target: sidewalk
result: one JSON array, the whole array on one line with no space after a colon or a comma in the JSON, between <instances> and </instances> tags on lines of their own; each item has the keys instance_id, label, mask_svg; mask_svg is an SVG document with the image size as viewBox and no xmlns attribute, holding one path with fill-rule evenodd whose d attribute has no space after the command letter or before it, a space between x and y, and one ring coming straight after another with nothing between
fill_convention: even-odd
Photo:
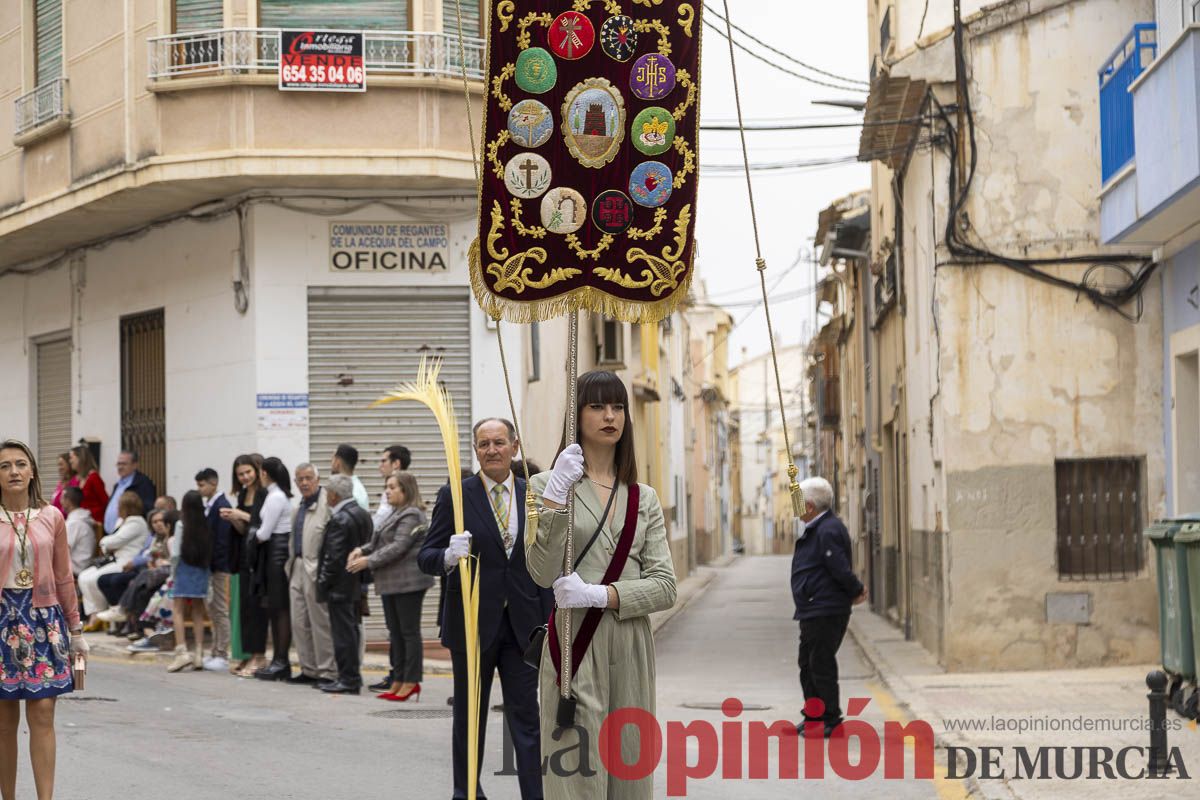
<instances>
[{"instance_id":1,"label":"sidewalk","mask_svg":"<svg viewBox=\"0 0 1200 800\"><path fill-rule=\"evenodd\" d=\"M733 560L731 556L710 566L699 567L689 577L678 584L676 605L671 609L652 615L651 620L652 629L656 632L684 608L709 585L719 568L726 566ZM93 655L111 659L134 659L145 661L153 659L159 661L165 666L174 657L170 645L156 653L131 653L126 649L129 643L124 637L119 638L101 632L84 634ZM367 651L362 670L368 673L384 673L389 669L388 654L384 651ZM451 674L451 661L426 657L424 664L425 672L431 674ZM293 650L292 660L295 665L295 654Z\"/></svg>"},{"instance_id":2,"label":"sidewalk","mask_svg":"<svg viewBox=\"0 0 1200 800\"><path fill-rule=\"evenodd\" d=\"M1114 754L1126 747L1141 747L1143 752L1128 755L1128 773L1136 774L1145 767L1144 749L1149 747L1149 732L1139 726L1148 723L1146 676L1156 665L1027 672L946 673L918 643L904 640L902 633L875 613L853 613L849 632L910 717L928 722L933 728L940 747L970 747L978 754L980 747L1003 748L999 762L1006 775L1003 779L967 779L973 796L1023 800L1066 800L1117 797L1126 800L1195 796L1200 775L1200 729L1168 710L1167 721L1177 729L1168 731L1168 747L1177 748L1192 780L1129 780L1105 776L1103 766L1098 769L1099 780L1049 778L1044 780L1015 778L1018 746L1034 757L1038 748L1065 748L1061 772L1071 775L1075 768L1075 748L1110 748ZM1057 773L1055 750L1046 751L1051 776ZM1082 759L1086 779L1092 754L1084 752ZM1040 730L1008 730L1020 724ZM958 757L960 771L965 765L965 757Z\"/></svg>"}]
</instances>

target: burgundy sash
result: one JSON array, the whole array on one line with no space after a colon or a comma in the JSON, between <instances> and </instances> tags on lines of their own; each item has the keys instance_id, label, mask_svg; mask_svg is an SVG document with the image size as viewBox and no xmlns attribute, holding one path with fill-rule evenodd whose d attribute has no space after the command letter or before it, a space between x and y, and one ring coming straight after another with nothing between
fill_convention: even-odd
<instances>
[{"instance_id":1,"label":"burgundy sash","mask_svg":"<svg viewBox=\"0 0 1200 800\"><path fill-rule=\"evenodd\" d=\"M631 551L638 521L639 485L635 483L628 487L628 501L623 530L611 562L600 584L607 585L617 580L623 571ZM572 675L576 674L606 609L590 608L587 613L582 624L574 637L572 652ZM551 614L548 626L548 642L553 663L561 681L561 657L556 622L556 609Z\"/></svg>"}]
</instances>

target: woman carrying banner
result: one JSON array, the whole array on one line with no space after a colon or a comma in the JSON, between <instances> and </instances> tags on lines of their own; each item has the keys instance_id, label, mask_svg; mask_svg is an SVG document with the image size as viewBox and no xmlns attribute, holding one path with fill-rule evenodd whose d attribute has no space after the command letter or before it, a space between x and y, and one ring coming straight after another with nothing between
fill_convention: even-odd
<instances>
[{"instance_id":1,"label":"woman carrying banner","mask_svg":"<svg viewBox=\"0 0 1200 800\"><path fill-rule=\"evenodd\" d=\"M628 394L623 382L611 371L592 371L578 378L578 434L576 443L564 443L551 471L532 477L532 490L542 497L543 507L536 537L525 541L529 572L538 585L554 587L558 615L570 608L573 642L571 691L576 704L574 727L555 735L560 696L558 639L553 625L541 658L540 689L543 748L552 766L544 780L545 796L569 800L648 800L653 795L653 776L628 781L608 772L618 751L624 764L638 763L641 744L637 727L611 728L620 741L601 742L601 726L606 716L617 709L636 708L655 713L655 655L648 615L671 607L676 599L676 584L661 505L653 488L638 483L632 424L627 414ZM572 487L576 497L575 571L562 577L568 522L566 504ZM599 756L606 750L608 764Z\"/></svg>"}]
</instances>

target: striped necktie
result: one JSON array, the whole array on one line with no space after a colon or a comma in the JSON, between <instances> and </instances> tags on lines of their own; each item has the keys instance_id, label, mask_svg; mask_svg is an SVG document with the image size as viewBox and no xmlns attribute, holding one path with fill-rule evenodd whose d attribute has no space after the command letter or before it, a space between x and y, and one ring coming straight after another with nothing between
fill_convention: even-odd
<instances>
[{"instance_id":1,"label":"striped necktie","mask_svg":"<svg viewBox=\"0 0 1200 800\"><path fill-rule=\"evenodd\" d=\"M513 547L513 538L509 530L509 505L507 496L508 492L507 486L503 484L497 484L491 489L493 510L503 541L506 551Z\"/></svg>"}]
</instances>

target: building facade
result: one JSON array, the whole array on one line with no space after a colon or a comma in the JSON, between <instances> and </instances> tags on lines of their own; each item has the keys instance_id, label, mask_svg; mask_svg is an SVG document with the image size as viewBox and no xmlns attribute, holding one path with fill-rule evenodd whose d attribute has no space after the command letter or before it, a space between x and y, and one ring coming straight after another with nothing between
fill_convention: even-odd
<instances>
[{"instance_id":1,"label":"building facade","mask_svg":"<svg viewBox=\"0 0 1200 800\"><path fill-rule=\"evenodd\" d=\"M740 518L741 540L745 554L791 553L794 544L790 495L786 493L788 460L781 422L771 354L767 353L751 358L744 357L732 373L736 388L733 399L733 415L737 427L739 462L736 478L740 483L740 502L735 507ZM794 458L802 479L810 473L803 456L807 449L799 437L804 429L805 405L808 379L806 350L800 345L777 346L780 374L784 380L783 395ZM782 498L779 486L784 486Z\"/></svg>"},{"instance_id":2,"label":"building facade","mask_svg":"<svg viewBox=\"0 0 1200 800\"><path fill-rule=\"evenodd\" d=\"M1101 121L1099 129L1102 152L1099 230L1104 243L1147 249L1158 263L1162 278L1162 405L1166 470L1165 513L1173 517L1200 512L1200 231L1194 225L1200 214L1200 113L1196 90L1200 73L1200 6L1181 0L1159 0L1113 41L1113 53L1099 65Z\"/></svg>"},{"instance_id":3,"label":"building facade","mask_svg":"<svg viewBox=\"0 0 1200 800\"><path fill-rule=\"evenodd\" d=\"M239 452L274 454L290 466L310 459L327 471L332 450L342 441L360 448L360 474L375 498L383 487L375 466L381 447L401 442L414 452L413 469L430 496L446 478L440 438L432 416L411 403L368 409L389 387L412 378L421 357L439 357L459 415L464 465L472 462L466 433L473 418L510 415L497 353L497 332L471 299L465 252L474 236L475 184L462 81L463 53L476 109L480 108L482 40L469 2L462 46L440 0L390 0L368 4L311 0L168 0L120 4L56 0L14 0L0 10L0 313L10 323L0 335L0 366L11 378L0 387L6 411L1 434L29 440L48 468L56 454L81 438L100 442L103 477L112 484L117 449L134 447L161 490L178 496L192 486L196 470L210 465L223 473ZM364 31L365 92L282 91L279 86L280 27ZM521 404L524 374L514 374L516 402ZM508 328L514 353L522 344L520 331Z\"/></svg>"},{"instance_id":4,"label":"building facade","mask_svg":"<svg viewBox=\"0 0 1200 800\"><path fill-rule=\"evenodd\" d=\"M956 37L952 2L871 1L872 82L859 158L873 163L870 224L871 318L875 426L869 426L883 476L878 507L884 558L880 604L906 635L923 643L950 669L1054 668L1152 660L1158 651L1155 577L1140 532L1164 507L1162 285L1131 250L1105 251L1096 229L1101 216L1096 66L1150 8L1150 2L963 2L960 35Z\"/></svg>"}]
</instances>

